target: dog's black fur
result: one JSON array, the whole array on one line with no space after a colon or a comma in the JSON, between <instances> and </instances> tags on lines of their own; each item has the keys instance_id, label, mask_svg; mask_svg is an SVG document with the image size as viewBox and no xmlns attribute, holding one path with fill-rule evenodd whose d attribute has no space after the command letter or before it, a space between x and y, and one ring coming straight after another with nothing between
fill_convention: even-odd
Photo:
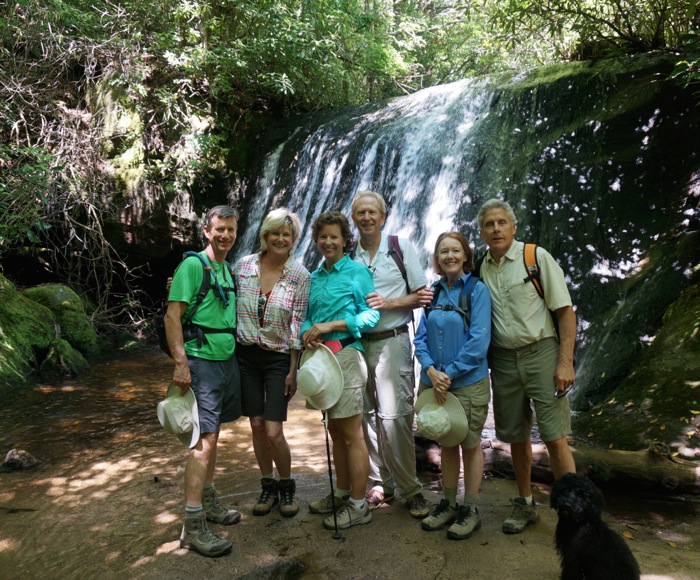
<instances>
[{"instance_id":1,"label":"dog's black fur","mask_svg":"<svg viewBox=\"0 0 700 580\"><path fill-rule=\"evenodd\" d=\"M640 580L639 566L624 539L601 520L602 494L588 477L578 474L566 474L552 485L550 504L558 513L558 521L555 534L555 544L561 560L561 580Z\"/></svg>"}]
</instances>

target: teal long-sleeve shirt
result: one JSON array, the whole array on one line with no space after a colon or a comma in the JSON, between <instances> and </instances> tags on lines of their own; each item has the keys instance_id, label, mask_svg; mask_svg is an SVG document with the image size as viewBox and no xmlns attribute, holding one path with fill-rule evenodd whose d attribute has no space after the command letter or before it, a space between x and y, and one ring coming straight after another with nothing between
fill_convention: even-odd
<instances>
[{"instance_id":1,"label":"teal long-sleeve shirt","mask_svg":"<svg viewBox=\"0 0 700 580\"><path fill-rule=\"evenodd\" d=\"M341 340L352 336L359 340L352 345L362 351L360 339L361 334L374 327L379 322L380 312L367 306L366 295L375 291L371 272L367 267L351 260L346 254L327 271L324 262L311 275L311 284L308 313L301 329L302 334L311 328L314 324L344 319L348 330L331 332L323 336L325 340Z\"/></svg>"}]
</instances>

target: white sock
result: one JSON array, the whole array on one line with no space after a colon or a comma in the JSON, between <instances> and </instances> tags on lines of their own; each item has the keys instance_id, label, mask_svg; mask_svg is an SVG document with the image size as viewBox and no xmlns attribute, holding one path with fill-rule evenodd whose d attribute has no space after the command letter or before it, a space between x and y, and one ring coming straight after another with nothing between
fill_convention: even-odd
<instances>
[{"instance_id":1,"label":"white sock","mask_svg":"<svg viewBox=\"0 0 700 580\"><path fill-rule=\"evenodd\" d=\"M530 496L524 497L525 501L528 506L532 506L533 504L533 497L531 494Z\"/></svg>"}]
</instances>

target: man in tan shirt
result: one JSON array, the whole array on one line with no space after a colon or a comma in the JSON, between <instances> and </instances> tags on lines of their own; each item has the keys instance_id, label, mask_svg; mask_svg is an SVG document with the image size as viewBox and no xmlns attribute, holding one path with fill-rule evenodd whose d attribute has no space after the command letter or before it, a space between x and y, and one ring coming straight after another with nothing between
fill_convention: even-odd
<instances>
[{"instance_id":1,"label":"man in tan shirt","mask_svg":"<svg viewBox=\"0 0 700 580\"><path fill-rule=\"evenodd\" d=\"M524 244L514 239L517 227L514 213L509 203L491 198L481 206L477 217L481 236L489 248L480 270L480 276L490 289L492 298L492 337L490 361L494 414L497 438L511 445L511 454L519 495L514 501L513 514L502 523L504 533L519 533L528 525L540 520L532 495L531 480L532 450L530 434L533 423L532 402L535 408L540 436L548 449L553 474L556 480L566 473L577 471L566 437L571 433L570 411L567 397L555 395L562 394L573 384L575 377L573 359L576 330L576 319L562 270L546 250L538 248L538 262L545 299L540 297L532 283L528 280L523 258ZM550 310L556 313L559 331L559 338L551 317Z\"/></svg>"}]
</instances>

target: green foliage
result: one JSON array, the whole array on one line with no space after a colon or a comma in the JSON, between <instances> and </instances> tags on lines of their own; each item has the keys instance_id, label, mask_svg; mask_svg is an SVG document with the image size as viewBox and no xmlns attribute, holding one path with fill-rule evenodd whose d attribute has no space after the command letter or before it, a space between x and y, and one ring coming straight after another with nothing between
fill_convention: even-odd
<instances>
[{"instance_id":1,"label":"green foliage","mask_svg":"<svg viewBox=\"0 0 700 580\"><path fill-rule=\"evenodd\" d=\"M0 252L9 246L38 242L41 234L51 226L45 219L45 207L52 177L56 170L51 167L54 160L53 156L40 149L29 147L12 148L7 146L0 146L0 220Z\"/></svg>"}]
</instances>

